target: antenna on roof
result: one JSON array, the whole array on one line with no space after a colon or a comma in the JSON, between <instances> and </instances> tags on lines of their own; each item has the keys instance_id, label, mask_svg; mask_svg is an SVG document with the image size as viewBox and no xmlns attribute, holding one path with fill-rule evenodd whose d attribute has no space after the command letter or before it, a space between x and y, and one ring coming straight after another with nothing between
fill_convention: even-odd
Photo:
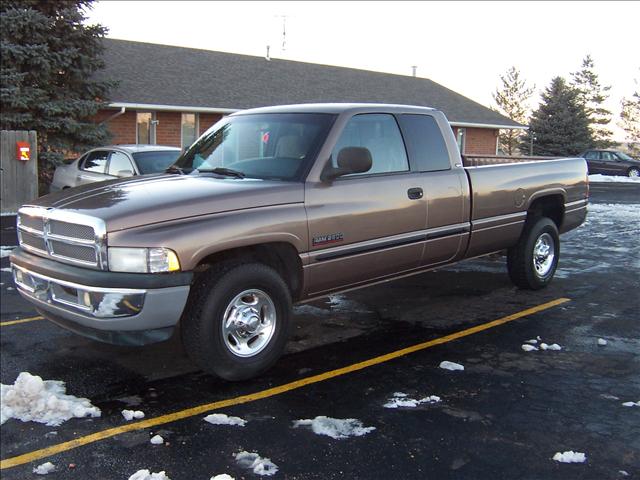
<instances>
[{"instance_id":1,"label":"antenna on roof","mask_svg":"<svg viewBox=\"0 0 640 480\"><path fill-rule=\"evenodd\" d=\"M270 61L271 60L270 55L270 47L268 44L266 47L266 55L265 59L268 61Z\"/></svg>"},{"instance_id":2,"label":"antenna on roof","mask_svg":"<svg viewBox=\"0 0 640 480\"><path fill-rule=\"evenodd\" d=\"M284 53L286 49L286 19L289 17L286 15L276 15L276 17L282 18L282 41L281 52Z\"/></svg>"},{"instance_id":3,"label":"antenna on roof","mask_svg":"<svg viewBox=\"0 0 640 480\"><path fill-rule=\"evenodd\" d=\"M417 66L413 66L411 67L412 69L412 76L414 77L418 76L416 75L417 73Z\"/></svg>"}]
</instances>

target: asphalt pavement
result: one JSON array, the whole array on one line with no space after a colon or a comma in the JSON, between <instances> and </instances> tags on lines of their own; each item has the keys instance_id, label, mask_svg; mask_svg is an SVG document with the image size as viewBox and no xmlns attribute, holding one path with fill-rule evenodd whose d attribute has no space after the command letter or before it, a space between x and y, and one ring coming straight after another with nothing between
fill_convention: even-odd
<instances>
[{"instance_id":1,"label":"asphalt pavement","mask_svg":"<svg viewBox=\"0 0 640 480\"><path fill-rule=\"evenodd\" d=\"M138 470L163 471L173 480L207 479L224 472L237 479L259 476L238 464L233 456L243 450L269 458L280 468L273 478L304 479L600 479L640 478L640 407L624 407L622 403L640 401L640 184L592 184L590 212L586 224L562 237L561 265L551 286L539 292L519 291L509 283L503 257L495 255L296 307L293 330L287 353L270 372L256 380L234 384L203 375L187 359L177 339L143 348L114 347L84 339L41 319L16 293L9 272L1 271L0 377L3 384L10 384L25 370L46 380L64 380L69 394L90 399L103 412L99 418L72 419L58 427L8 420L0 429L2 479L38 478L31 470L49 460L57 469L47 477L58 479L126 479ZM294 428L294 421L322 416L357 420L374 429L361 436L339 439L318 435L306 427ZM435 394L441 401L393 409L383 407L398 392L418 400ZM212 425L202 420L209 413L223 413L247 420L245 427ZM551 459L557 452L585 452L585 463L565 464ZM522 344L539 336L541 342L561 345L561 350L523 351ZM124 408L144 410L146 424L125 422L120 412ZM2 245L15 245L15 231L10 220L2 219ZM439 369L442 360L463 364L464 372ZM166 440L162 446L148 442L157 433ZM8 259L3 257L1 267L8 268Z\"/></svg>"}]
</instances>

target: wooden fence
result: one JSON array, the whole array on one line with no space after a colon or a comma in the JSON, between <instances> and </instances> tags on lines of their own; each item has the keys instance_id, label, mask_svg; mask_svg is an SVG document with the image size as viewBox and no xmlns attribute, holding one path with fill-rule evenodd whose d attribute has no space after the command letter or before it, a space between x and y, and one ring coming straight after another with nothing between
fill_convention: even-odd
<instances>
[{"instance_id":1,"label":"wooden fence","mask_svg":"<svg viewBox=\"0 0 640 480\"><path fill-rule=\"evenodd\" d=\"M20 206L33 200L38 197L37 136L35 131L4 131L0 131L0 175L1 179L0 202L0 208L2 215L15 214ZM30 147L30 160L18 160L17 142L27 142Z\"/></svg>"}]
</instances>

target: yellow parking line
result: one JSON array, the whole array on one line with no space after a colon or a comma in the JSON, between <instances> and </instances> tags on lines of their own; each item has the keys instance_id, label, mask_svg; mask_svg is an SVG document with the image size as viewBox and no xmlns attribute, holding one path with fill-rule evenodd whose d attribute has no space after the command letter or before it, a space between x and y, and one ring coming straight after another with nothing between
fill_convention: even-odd
<instances>
[{"instance_id":1,"label":"yellow parking line","mask_svg":"<svg viewBox=\"0 0 640 480\"><path fill-rule=\"evenodd\" d=\"M227 407L251 402L275 396L313 384L331 379L376 365L422 350L474 334L551 308L571 300L565 298L561 298L536 306L493 321L399 350L344 367L250 394L206 404L128 424L117 427L111 428L48 447L5 459L0 461L0 470L21 465L124 433L158 426Z\"/></svg>"},{"instance_id":2,"label":"yellow parking line","mask_svg":"<svg viewBox=\"0 0 640 480\"><path fill-rule=\"evenodd\" d=\"M42 320L45 318L41 316L36 316L34 317L26 318L14 320L12 321L0 322L0 327L4 327L18 324L31 322L35 321Z\"/></svg>"}]
</instances>

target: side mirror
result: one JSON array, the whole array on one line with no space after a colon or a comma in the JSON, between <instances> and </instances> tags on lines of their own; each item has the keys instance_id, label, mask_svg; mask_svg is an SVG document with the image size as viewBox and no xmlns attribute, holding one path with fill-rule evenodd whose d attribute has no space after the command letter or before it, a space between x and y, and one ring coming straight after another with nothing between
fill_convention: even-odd
<instances>
[{"instance_id":1,"label":"side mirror","mask_svg":"<svg viewBox=\"0 0 640 480\"><path fill-rule=\"evenodd\" d=\"M362 147L345 147L338 152L337 167L327 166L320 177L324 181L332 180L340 176L357 173L364 173L370 170L372 166L372 159L370 151L366 148Z\"/></svg>"},{"instance_id":2,"label":"side mirror","mask_svg":"<svg viewBox=\"0 0 640 480\"><path fill-rule=\"evenodd\" d=\"M131 170L120 170L119 172L118 170L116 176L121 178L128 177L132 177L134 174L135 173Z\"/></svg>"}]
</instances>

